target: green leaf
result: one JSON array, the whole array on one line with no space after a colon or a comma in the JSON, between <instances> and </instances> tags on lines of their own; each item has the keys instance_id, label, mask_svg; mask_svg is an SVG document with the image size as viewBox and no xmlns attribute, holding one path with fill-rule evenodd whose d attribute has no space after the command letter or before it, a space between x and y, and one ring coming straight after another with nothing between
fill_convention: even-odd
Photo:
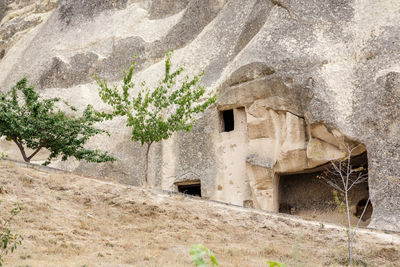
<instances>
[{"instance_id":1,"label":"green leaf","mask_svg":"<svg viewBox=\"0 0 400 267\"><path fill-rule=\"evenodd\" d=\"M206 247L200 244L193 244L195 245L191 245L191 249L189 253L193 257L195 266L219 266L219 264L214 254ZM210 262L207 261L206 258L210 258Z\"/></svg>"},{"instance_id":2,"label":"green leaf","mask_svg":"<svg viewBox=\"0 0 400 267\"><path fill-rule=\"evenodd\" d=\"M211 254L210 257L211 261L215 266L219 266L219 263L218 263L216 258L215 255Z\"/></svg>"},{"instance_id":3,"label":"green leaf","mask_svg":"<svg viewBox=\"0 0 400 267\"><path fill-rule=\"evenodd\" d=\"M286 267L286 264L281 263L274 261L267 261L267 262L269 265L269 267Z\"/></svg>"}]
</instances>

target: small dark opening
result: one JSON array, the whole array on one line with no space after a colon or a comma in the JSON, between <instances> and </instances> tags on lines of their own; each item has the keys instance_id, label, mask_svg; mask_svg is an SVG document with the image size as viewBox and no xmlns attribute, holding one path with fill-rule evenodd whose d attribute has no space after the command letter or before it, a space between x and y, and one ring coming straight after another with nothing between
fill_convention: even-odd
<instances>
[{"instance_id":1,"label":"small dark opening","mask_svg":"<svg viewBox=\"0 0 400 267\"><path fill-rule=\"evenodd\" d=\"M293 206L287 203L280 203L279 206L279 212L282 213L293 214L295 210Z\"/></svg>"},{"instance_id":2,"label":"small dark opening","mask_svg":"<svg viewBox=\"0 0 400 267\"><path fill-rule=\"evenodd\" d=\"M179 192L190 195L197 196L201 197L201 185L199 184L191 184L189 185L178 185L178 192Z\"/></svg>"},{"instance_id":3,"label":"small dark opening","mask_svg":"<svg viewBox=\"0 0 400 267\"><path fill-rule=\"evenodd\" d=\"M361 218L359 217L364 213L363 217L362 218L361 217L362 221L366 221L371 218L372 213L373 209L371 202L367 198L363 198L365 199L362 199L357 203L356 210L354 214L357 218ZM365 208L365 213L364 211ZM368 206L367 204L368 202Z\"/></svg>"},{"instance_id":4,"label":"small dark opening","mask_svg":"<svg viewBox=\"0 0 400 267\"><path fill-rule=\"evenodd\" d=\"M230 110L228 110L222 111L223 126L223 130L226 132L233 131L234 129L234 113L232 109Z\"/></svg>"}]
</instances>

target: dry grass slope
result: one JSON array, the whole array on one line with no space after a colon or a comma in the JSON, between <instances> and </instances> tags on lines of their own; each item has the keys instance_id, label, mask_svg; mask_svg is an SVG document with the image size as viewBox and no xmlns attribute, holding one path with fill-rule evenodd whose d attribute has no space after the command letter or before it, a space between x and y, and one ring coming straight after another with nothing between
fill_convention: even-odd
<instances>
[{"instance_id":1,"label":"dry grass slope","mask_svg":"<svg viewBox=\"0 0 400 267\"><path fill-rule=\"evenodd\" d=\"M169 195L99 180L90 179L70 174L57 174L24 168L9 162L0 162L0 181L1 191L0 198L4 200L0 213L3 217L7 211L4 207L14 202L23 203L24 209L14 225L14 231L22 234L25 238L23 244L17 251L6 258L6 262L11 266L191 266L191 259L188 253L190 244L202 243L212 249L223 266L266 266L266 259L283 261L293 266L293 247L298 247L297 260L305 264L300 266L340 266L340 262L345 256L345 237L344 230L336 226L310 222L291 217L265 213L177 195ZM362 229L359 234L356 244L356 257L361 259L370 266L400 266L400 235Z\"/></svg>"}]
</instances>

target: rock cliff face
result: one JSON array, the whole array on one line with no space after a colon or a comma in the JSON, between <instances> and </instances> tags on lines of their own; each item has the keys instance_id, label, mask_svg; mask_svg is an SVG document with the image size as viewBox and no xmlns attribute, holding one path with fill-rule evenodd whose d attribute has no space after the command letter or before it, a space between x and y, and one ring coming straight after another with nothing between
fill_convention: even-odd
<instances>
[{"instance_id":1,"label":"rock cliff face","mask_svg":"<svg viewBox=\"0 0 400 267\"><path fill-rule=\"evenodd\" d=\"M176 190L178 184L201 182L202 196L242 205L253 205L259 208L275 211L279 210L279 179L281 175L309 171L343 155L338 139L364 144L366 148L356 154L367 152L369 172L369 193L372 198L373 212L370 226L385 229L400 230L400 183L395 181L400 175L400 120L400 2L395 0L374 1L318 0L303 1L297 0L182 0L176 1L106 0L41 0L8 0L0 2L0 88L7 91L21 76L26 76L46 96L61 96L78 107L90 103L101 109L106 108L99 99L93 76L97 75L117 83L121 78L122 69L128 66L134 54L138 56L137 80L155 84L163 71L163 56L166 50L175 49L173 63L185 66L186 73L190 75L206 70L202 82L211 93L221 87L219 102L202 116L191 133L178 133L172 138L153 147L151 161L151 181L153 186ZM143 176L143 149L130 141L129 131L120 118L103 125L112 133L112 138L101 137L92 141L91 146L110 150L118 159L117 163L96 165L71 161L54 163L55 166L90 174L114 178L125 183L140 184ZM225 131L224 124L228 118L223 113L232 109L234 127L233 131ZM17 156L10 148L9 155ZM10 145L2 143L2 150Z\"/></svg>"}]
</instances>

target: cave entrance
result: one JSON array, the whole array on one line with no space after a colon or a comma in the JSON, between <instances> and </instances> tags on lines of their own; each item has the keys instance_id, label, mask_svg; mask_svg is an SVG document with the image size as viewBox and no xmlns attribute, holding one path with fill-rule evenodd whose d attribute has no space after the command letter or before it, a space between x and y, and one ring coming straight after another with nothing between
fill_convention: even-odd
<instances>
[{"instance_id":1,"label":"cave entrance","mask_svg":"<svg viewBox=\"0 0 400 267\"><path fill-rule=\"evenodd\" d=\"M321 179L317 178L320 174L321 176L325 170L330 167L330 163L302 173L281 174L279 178L278 197L279 212L296 215L309 219L337 223L341 224L346 222L345 215L339 212L338 201L335 201L335 194L340 201L345 199L339 193L334 193L334 188L329 185ZM369 195L368 179L367 181L355 185L349 192L350 207L352 215L351 222L356 222L360 216L367 202ZM353 169L361 169L366 175L368 171L368 164L367 153L365 152L362 154L354 157L351 161L351 165ZM368 225L372 212L372 206L370 201L362 220L361 225Z\"/></svg>"},{"instance_id":2,"label":"cave entrance","mask_svg":"<svg viewBox=\"0 0 400 267\"><path fill-rule=\"evenodd\" d=\"M201 185L200 181L195 181L197 182L191 182L181 183L177 184L177 186L178 192L189 195L197 196L201 197Z\"/></svg>"}]
</instances>

